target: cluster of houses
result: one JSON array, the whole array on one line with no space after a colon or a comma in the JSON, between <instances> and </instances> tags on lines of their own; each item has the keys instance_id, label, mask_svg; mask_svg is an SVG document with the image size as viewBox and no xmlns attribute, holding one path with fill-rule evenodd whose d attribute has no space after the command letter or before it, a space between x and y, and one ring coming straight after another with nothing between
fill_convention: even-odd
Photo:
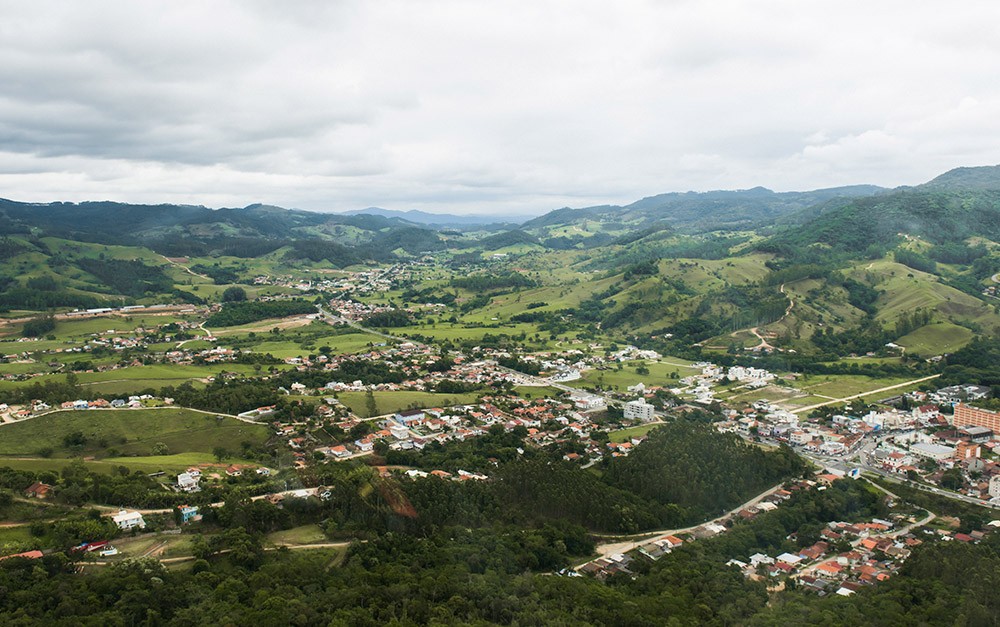
<instances>
[{"instance_id":1,"label":"cluster of houses","mask_svg":"<svg viewBox=\"0 0 1000 627\"><path fill-rule=\"evenodd\" d=\"M755 389L767 386L776 380L776 375L766 370L752 367L734 366L728 368L707 362L699 362L692 365L701 372L680 379L680 385L671 389L672 393L679 396L683 395L693 397L694 402L705 405L715 402L715 385L726 382L736 382L748 389Z\"/></svg>"},{"instance_id":2,"label":"cluster of houses","mask_svg":"<svg viewBox=\"0 0 1000 627\"><path fill-rule=\"evenodd\" d=\"M896 530L896 522L873 518L865 523L830 522L820 533L821 539L807 547L773 556L757 553L744 560L733 559L727 564L739 568L748 578L765 579L790 578L796 580L801 588L821 595L834 594L850 596L863 587L884 581L895 575L914 548L924 542L908 527ZM935 531L923 530L924 534L935 534L943 539L969 543L980 541L993 528L989 526L983 530L972 531L968 534L941 529Z\"/></svg>"},{"instance_id":3,"label":"cluster of houses","mask_svg":"<svg viewBox=\"0 0 1000 627\"><path fill-rule=\"evenodd\" d=\"M297 278L290 275L258 275L251 280L254 285L270 285L296 289L302 291L316 291L330 293L346 293L368 295L393 289L398 284L412 279L417 268L428 263L428 258L395 264L389 267L351 272L345 271L329 276L306 279Z\"/></svg>"},{"instance_id":4,"label":"cluster of houses","mask_svg":"<svg viewBox=\"0 0 1000 627\"><path fill-rule=\"evenodd\" d=\"M31 401L27 406L11 406L0 402L0 421L16 421L41 415L55 411L72 410L107 409L133 409L154 406L173 405L174 399L170 398L156 398L147 394L109 400L101 398L90 400L81 399L59 403L57 407L53 407L43 401L37 400Z\"/></svg>"},{"instance_id":5,"label":"cluster of houses","mask_svg":"<svg viewBox=\"0 0 1000 627\"><path fill-rule=\"evenodd\" d=\"M579 411L571 401L549 398L528 399L506 394L483 396L479 403L448 407L404 410L374 421L375 430L363 437L329 446L314 446L308 435L298 435L300 425L290 423L276 425L276 434L288 437L288 447L305 463L308 448L334 460L344 460L371 453L378 442L385 442L390 450L422 450L432 442L444 443L483 436L492 427L499 424L507 432L520 428L524 429L526 443L535 446L573 442L575 450L566 454L565 460L583 463L596 461L607 455L618 456L627 455L642 437L619 443L609 443L593 437L594 432L608 429L593 422L587 413ZM347 433L362 421L354 417L333 424Z\"/></svg>"},{"instance_id":6,"label":"cluster of houses","mask_svg":"<svg viewBox=\"0 0 1000 627\"><path fill-rule=\"evenodd\" d=\"M121 331L110 329L92 334L85 342L77 346L56 347L45 350L8 354L3 357L6 361L14 363L36 363L37 355L57 355L92 352L101 349L120 352L130 349L144 349L154 343L173 341L173 331L166 331L166 324ZM215 363L234 360L238 355L238 351L223 352L218 349L206 350L178 350L168 352L163 359L164 363L189 364L197 361L205 363ZM80 372L105 372L144 365L136 360L115 362L101 364ZM7 373L2 375L3 380L22 381L50 374L50 370L41 368L37 372ZM195 330L198 326L196 322L184 320L170 323L170 328L182 331ZM49 368L59 366L58 360L47 364ZM102 315L116 311L109 309ZM192 309L182 313L196 313ZM215 339L206 336L207 341Z\"/></svg>"}]
</instances>

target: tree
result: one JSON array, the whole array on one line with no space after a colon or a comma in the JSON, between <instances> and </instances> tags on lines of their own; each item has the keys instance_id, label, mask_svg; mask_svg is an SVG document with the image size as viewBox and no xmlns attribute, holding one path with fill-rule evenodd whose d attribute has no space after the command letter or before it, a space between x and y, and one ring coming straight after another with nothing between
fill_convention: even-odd
<instances>
[{"instance_id":1,"label":"tree","mask_svg":"<svg viewBox=\"0 0 1000 627\"><path fill-rule=\"evenodd\" d=\"M366 402L366 409L369 417L378 415L378 409L376 401L374 397L373 391L369 389L366 392L365 398Z\"/></svg>"},{"instance_id":2,"label":"tree","mask_svg":"<svg viewBox=\"0 0 1000 627\"><path fill-rule=\"evenodd\" d=\"M247 300L247 295L244 289L238 286L231 286L222 292L222 302L238 302Z\"/></svg>"},{"instance_id":3,"label":"tree","mask_svg":"<svg viewBox=\"0 0 1000 627\"><path fill-rule=\"evenodd\" d=\"M42 336L55 329L56 324L53 315L48 315L34 318L25 323L21 333L25 337L37 337Z\"/></svg>"},{"instance_id":4,"label":"tree","mask_svg":"<svg viewBox=\"0 0 1000 627\"><path fill-rule=\"evenodd\" d=\"M218 462L221 462L229 458L231 454L225 447L221 446L217 446L213 448L213 454Z\"/></svg>"}]
</instances>

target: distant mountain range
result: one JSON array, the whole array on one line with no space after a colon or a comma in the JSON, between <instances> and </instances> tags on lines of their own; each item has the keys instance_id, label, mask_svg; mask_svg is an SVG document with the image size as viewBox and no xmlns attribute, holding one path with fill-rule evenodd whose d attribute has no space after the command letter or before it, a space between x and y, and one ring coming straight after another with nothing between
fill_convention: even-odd
<instances>
[{"instance_id":1,"label":"distant mountain range","mask_svg":"<svg viewBox=\"0 0 1000 627\"><path fill-rule=\"evenodd\" d=\"M363 209L341 212L341 215L373 215L388 218L398 218L416 224L447 227L466 227L497 224L518 224L529 218L523 215L462 215L431 213L418 210L402 211L373 207Z\"/></svg>"},{"instance_id":2,"label":"distant mountain range","mask_svg":"<svg viewBox=\"0 0 1000 627\"><path fill-rule=\"evenodd\" d=\"M776 192L760 187L745 190L657 194L623 206L610 205L579 208L561 208L528 220L515 216L458 215L370 208L343 213L320 213L256 204L241 208L212 209L193 205L140 205L114 202L54 203L27 203L0 199L0 235L44 235L109 244L140 244L167 255L235 254L252 257L295 243L297 252L317 260L326 254L343 263L390 258L393 250L416 254L449 248L460 249L524 245L555 249L586 248L687 235L748 231L764 234L784 232L784 241L798 246L816 240L837 246L848 236L855 248L866 232L881 238L913 226L923 235L956 238L970 234L994 235L1000 186L1000 166L953 169L922 185L889 190L868 184L800 192ZM494 234L484 239L471 231L487 231Z\"/></svg>"}]
</instances>

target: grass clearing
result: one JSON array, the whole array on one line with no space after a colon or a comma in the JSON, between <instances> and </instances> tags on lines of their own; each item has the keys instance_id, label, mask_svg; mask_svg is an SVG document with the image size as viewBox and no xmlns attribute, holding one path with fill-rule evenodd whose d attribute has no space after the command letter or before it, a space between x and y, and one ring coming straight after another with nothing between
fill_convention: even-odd
<instances>
[{"instance_id":1,"label":"grass clearing","mask_svg":"<svg viewBox=\"0 0 1000 627\"><path fill-rule=\"evenodd\" d=\"M909 353L930 356L953 352L963 347L973 340L974 335L971 330L951 323L941 322L922 327L897 340L896 343L906 348Z\"/></svg>"},{"instance_id":2,"label":"grass clearing","mask_svg":"<svg viewBox=\"0 0 1000 627\"><path fill-rule=\"evenodd\" d=\"M643 382L647 387L652 386L672 387L677 385L680 378L694 374L699 371L685 361L669 357L659 361L633 361L624 363L621 370L615 369L600 370L596 369L586 371L580 380L567 382L567 384L576 387L599 386L623 391L628 387ZM644 367L650 371L646 374L640 374L639 369Z\"/></svg>"},{"instance_id":3,"label":"grass clearing","mask_svg":"<svg viewBox=\"0 0 1000 627\"><path fill-rule=\"evenodd\" d=\"M612 432L609 434L611 442L620 443L628 441L633 438L644 436L652 430L663 425L660 423L653 423L628 428Z\"/></svg>"},{"instance_id":4,"label":"grass clearing","mask_svg":"<svg viewBox=\"0 0 1000 627\"><path fill-rule=\"evenodd\" d=\"M267 541L275 545L297 545L321 543L329 541L318 525L314 524L311 524L271 533L267 537Z\"/></svg>"},{"instance_id":5,"label":"grass clearing","mask_svg":"<svg viewBox=\"0 0 1000 627\"><path fill-rule=\"evenodd\" d=\"M179 408L161 409L61 411L15 423L9 423L0 427L0 455L16 457L33 455L43 448L52 449L54 457L76 457L80 456L115 457L130 453L149 455L154 445L164 443L170 453L191 453L210 454L217 445L235 452L244 440L256 445L264 442L270 435L267 426L250 424L230 418L219 417Z\"/></svg>"}]
</instances>

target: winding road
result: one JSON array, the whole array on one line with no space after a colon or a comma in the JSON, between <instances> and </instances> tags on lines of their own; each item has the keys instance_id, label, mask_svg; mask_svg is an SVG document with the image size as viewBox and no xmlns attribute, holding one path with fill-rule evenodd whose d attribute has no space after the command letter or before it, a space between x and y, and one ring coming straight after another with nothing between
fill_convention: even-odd
<instances>
[{"instance_id":1,"label":"winding road","mask_svg":"<svg viewBox=\"0 0 1000 627\"><path fill-rule=\"evenodd\" d=\"M758 503L781 488L782 483L772 487L740 505L711 520L685 528L660 530L641 533L623 537L637 539L603 544L596 546L597 556L585 563L575 567L578 572L587 563L596 559L605 558L614 554L622 554L631 551L656 538L671 535L682 534L691 532L698 528L708 524L717 523L730 517L742 510Z\"/></svg>"}]
</instances>

